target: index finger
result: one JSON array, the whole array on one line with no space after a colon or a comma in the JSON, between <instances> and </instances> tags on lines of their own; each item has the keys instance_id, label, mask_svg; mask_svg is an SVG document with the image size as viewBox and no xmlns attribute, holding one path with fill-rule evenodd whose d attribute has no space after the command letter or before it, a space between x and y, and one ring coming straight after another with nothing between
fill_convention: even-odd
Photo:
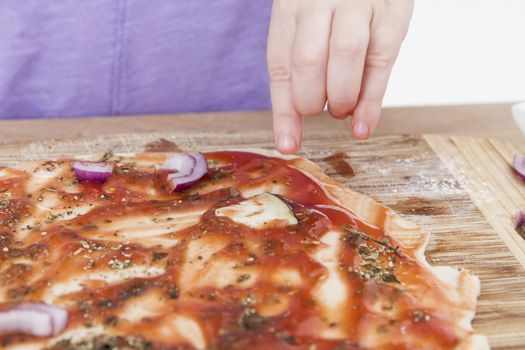
<instances>
[{"instance_id":1,"label":"index finger","mask_svg":"<svg viewBox=\"0 0 525 350\"><path fill-rule=\"evenodd\" d=\"M300 148L302 136L302 117L296 110L294 106L291 79L291 54L295 31L295 17L287 13L291 10L286 2L274 1L268 39L268 44L267 55L273 115L273 123L275 142L277 148L280 152L285 154L296 153Z\"/></svg>"}]
</instances>

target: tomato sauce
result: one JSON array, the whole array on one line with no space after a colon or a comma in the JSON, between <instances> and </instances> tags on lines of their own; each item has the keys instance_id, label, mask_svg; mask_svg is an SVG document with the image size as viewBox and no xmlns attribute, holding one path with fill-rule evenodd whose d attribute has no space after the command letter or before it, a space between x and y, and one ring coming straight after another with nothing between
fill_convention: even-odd
<instances>
[{"instance_id":1,"label":"tomato sauce","mask_svg":"<svg viewBox=\"0 0 525 350\"><path fill-rule=\"evenodd\" d=\"M162 317L150 317L134 323L121 318L122 311L136 299L153 292L162 303L163 314L181 314L198 320L209 348L218 349L423 349L453 349L468 332L455 327L446 306L456 306L446 295L433 275L416 261L413 254L381 227L375 227L355 217L332 198L320 184L291 165L290 161L244 152L210 152L205 155L212 166L206 176L190 190L178 193L168 193L159 174L127 165L127 171L116 169L105 184L81 183L79 192L69 193L62 189L62 183L75 178L53 179L46 185L58 193L63 208L91 207L87 213L66 219L60 219L23 229L19 224L23 218L32 215L41 193L24 193L25 177L0 179L0 291L5 291L0 308L7 309L21 301L43 299L51 286L72 277L109 268L125 272L134 266L163 267L164 273L150 276L132 277L116 283L90 281L79 290L58 297L55 301L69 310L69 328L103 325L113 335L92 340L93 346L129 344L128 335L142 339L135 348L192 348L178 339L171 343L157 339L155 331L164 322ZM241 202L244 190L270 183L286 188L279 196L291 208L299 223L295 225L255 230L214 214L216 208ZM197 210L204 212L196 224L172 233L174 246L147 246L136 240L129 242L119 240L118 232L108 233L104 228L120 218L149 217L154 223L157 217L166 222L170 214ZM224 247L207 259L206 264L221 258L248 272L239 276L235 282L219 288L181 283L182 268L188 263L189 244L203 240L227 242ZM339 274L349 293L339 324L327 323L313 295L330 273L314 256L324 246L323 237L329 231L339 231L341 244L337 258ZM298 272L302 282L296 285L276 284L271 279L273 272L285 268ZM36 338L15 333L0 337L0 345L20 344ZM52 344L52 349L70 349L74 344L63 341ZM324 337L319 334L336 328L344 337ZM285 303L282 311L266 316L268 306L281 307L279 303ZM206 193L202 189L222 183L229 184ZM251 283L256 278L249 271L256 272L257 280L248 287L239 287L244 283ZM156 195L148 194L154 188Z\"/></svg>"}]
</instances>

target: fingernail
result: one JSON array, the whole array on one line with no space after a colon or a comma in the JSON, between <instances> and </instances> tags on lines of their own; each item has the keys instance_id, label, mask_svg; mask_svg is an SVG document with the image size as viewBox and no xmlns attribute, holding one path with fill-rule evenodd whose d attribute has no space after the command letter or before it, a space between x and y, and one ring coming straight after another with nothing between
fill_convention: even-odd
<instances>
[{"instance_id":1,"label":"fingernail","mask_svg":"<svg viewBox=\"0 0 525 350\"><path fill-rule=\"evenodd\" d=\"M361 121L358 121L354 124L353 129L353 133L355 137L363 139L368 137L368 134L369 130L368 126L365 122Z\"/></svg>"},{"instance_id":2,"label":"fingernail","mask_svg":"<svg viewBox=\"0 0 525 350\"><path fill-rule=\"evenodd\" d=\"M296 144L294 140L291 136L287 135L281 135L278 140L278 147L281 152L289 153L290 152L295 152L296 148Z\"/></svg>"}]
</instances>

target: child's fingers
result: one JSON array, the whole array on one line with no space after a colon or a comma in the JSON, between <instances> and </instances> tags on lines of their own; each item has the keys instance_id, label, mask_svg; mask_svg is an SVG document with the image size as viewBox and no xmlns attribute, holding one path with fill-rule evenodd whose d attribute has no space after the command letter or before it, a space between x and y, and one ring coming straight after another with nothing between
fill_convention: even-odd
<instances>
[{"instance_id":1,"label":"child's fingers","mask_svg":"<svg viewBox=\"0 0 525 350\"><path fill-rule=\"evenodd\" d=\"M382 103L390 74L406 32L411 12L412 1L404 1L390 7L385 3L380 2L374 10L374 15L371 25L370 40L366 57L360 95L355 109L353 113L351 126L353 135L358 138L366 138L373 132L377 125L381 115Z\"/></svg>"},{"instance_id":2,"label":"child's fingers","mask_svg":"<svg viewBox=\"0 0 525 350\"><path fill-rule=\"evenodd\" d=\"M312 116L321 113L326 103L326 75L331 25L333 10L330 1L314 1L309 5L302 8L297 15L297 22L292 51L292 85L295 109L302 115Z\"/></svg>"},{"instance_id":3,"label":"child's fingers","mask_svg":"<svg viewBox=\"0 0 525 350\"><path fill-rule=\"evenodd\" d=\"M335 11L333 19L329 56L327 80L328 105L331 115L340 119L345 118L352 113L356 105L360 91L362 79L364 63L369 41L369 32L372 13L372 8L369 3L357 0L349 0L341 3Z\"/></svg>"},{"instance_id":4,"label":"child's fingers","mask_svg":"<svg viewBox=\"0 0 525 350\"><path fill-rule=\"evenodd\" d=\"M273 119L275 143L278 150L283 153L296 153L300 147L302 135L302 116L295 110L293 98L291 78L291 54L295 31L295 20L294 7L289 5L292 1L288 3L281 1L274 1L269 33L267 55L273 113Z\"/></svg>"}]
</instances>

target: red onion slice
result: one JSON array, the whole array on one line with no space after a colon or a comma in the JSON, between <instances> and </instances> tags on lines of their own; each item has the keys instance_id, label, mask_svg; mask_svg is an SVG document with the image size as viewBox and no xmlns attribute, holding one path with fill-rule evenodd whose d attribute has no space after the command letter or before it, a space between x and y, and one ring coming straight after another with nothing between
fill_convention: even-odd
<instances>
[{"instance_id":1,"label":"red onion slice","mask_svg":"<svg viewBox=\"0 0 525 350\"><path fill-rule=\"evenodd\" d=\"M167 175L168 186L170 190L176 192L184 190L190 187L207 173L208 169L207 161L204 155L199 152L188 152L186 153L176 153L170 156L170 158L165 162L161 168L168 171L177 171Z\"/></svg>"},{"instance_id":2,"label":"red onion slice","mask_svg":"<svg viewBox=\"0 0 525 350\"><path fill-rule=\"evenodd\" d=\"M53 334L52 324L50 315L36 311L28 310L12 310L10 311L0 313L0 335L10 334L11 333L22 333L37 336L49 336Z\"/></svg>"},{"instance_id":3,"label":"red onion slice","mask_svg":"<svg viewBox=\"0 0 525 350\"><path fill-rule=\"evenodd\" d=\"M515 155L513 161L513 167L516 173L524 180L525 180L525 156L523 155Z\"/></svg>"},{"instance_id":4,"label":"red onion slice","mask_svg":"<svg viewBox=\"0 0 525 350\"><path fill-rule=\"evenodd\" d=\"M170 172L176 172L177 175L184 176L192 175L191 174L196 164L196 159L188 153L175 153L169 157L161 167L161 169L166 170Z\"/></svg>"},{"instance_id":5,"label":"red onion slice","mask_svg":"<svg viewBox=\"0 0 525 350\"><path fill-rule=\"evenodd\" d=\"M514 225L515 229L519 235L525 239L525 212L521 211L519 211L514 217Z\"/></svg>"},{"instance_id":6,"label":"red onion slice","mask_svg":"<svg viewBox=\"0 0 525 350\"><path fill-rule=\"evenodd\" d=\"M48 305L36 303L25 303L19 305L13 309L0 312L0 335L15 333L20 333L43 337L47 336L56 335L62 332L67 327L67 311L63 309Z\"/></svg>"},{"instance_id":7,"label":"red onion slice","mask_svg":"<svg viewBox=\"0 0 525 350\"><path fill-rule=\"evenodd\" d=\"M16 309L24 310L28 310L35 311L47 314L51 317L52 327L53 331L53 335L56 335L66 328L68 317L67 310L60 308L41 303L34 303L29 302L21 304Z\"/></svg>"},{"instance_id":8,"label":"red onion slice","mask_svg":"<svg viewBox=\"0 0 525 350\"><path fill-rule=\"evenodd\" d=\"M103 183L112 175L113 165L102 162L96 162L72 161L72 167L79 181L84 182L96 182Z\"/></svg>"}]
</instances>

